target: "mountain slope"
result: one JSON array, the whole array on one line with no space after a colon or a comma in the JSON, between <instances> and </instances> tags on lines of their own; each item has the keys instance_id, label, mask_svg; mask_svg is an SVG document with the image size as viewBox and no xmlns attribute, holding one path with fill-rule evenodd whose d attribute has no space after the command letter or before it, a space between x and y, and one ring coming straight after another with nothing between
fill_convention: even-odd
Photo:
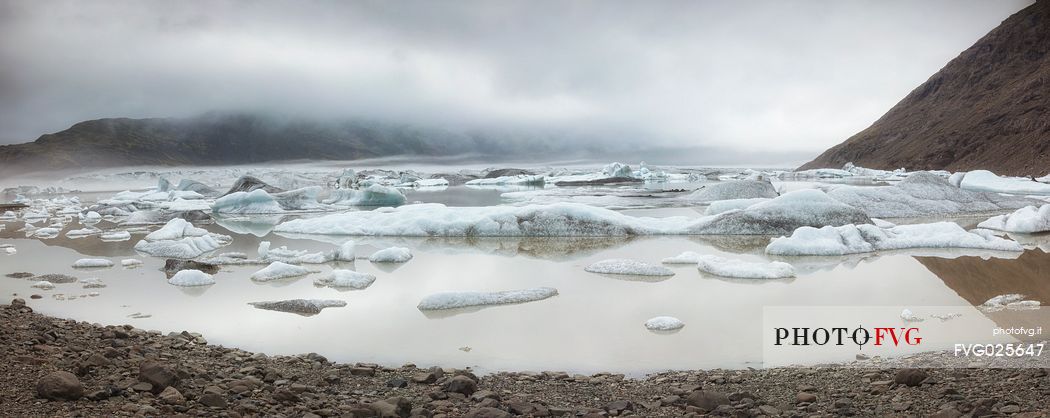
<instances>
[{"instance_id":1,"label":"mountain slope","mask_svg":"<svg viewBox=\"0 0 1050 418\"><path fill-rule=\"evenodd\" d=\"M1040 0L1010 17L914 90L872 125L804 165L800 169L839 167L851 161L860 166L883 169L945 169L955 171L983 168L1010 175L1044 175L1050 172L1050 26L1050 0Z\"/></svg>"}]
</instances>

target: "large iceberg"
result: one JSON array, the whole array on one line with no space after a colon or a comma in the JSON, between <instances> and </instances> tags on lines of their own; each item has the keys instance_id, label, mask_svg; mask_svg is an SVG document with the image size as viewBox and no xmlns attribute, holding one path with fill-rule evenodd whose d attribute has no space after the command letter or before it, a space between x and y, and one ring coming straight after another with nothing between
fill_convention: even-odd
<instances>
[{"instance_id":1,"label":"large iceberg","mask_svg":"<svg viewBox=\"0 0 1050 418\"><path fill-rule=\"evenodd\" d=\"M676 235L711 235L715 234L738 235L789 234L800 226L840 225L872 222L859 210L831 199L818 190L801 190L785 194L775 199L753 205L743 210L732 210L712 216L693 218L679 216L662 218L636 217L605 209L569 203L515 207L449 207L439 204L414 204L391 209L344 213L308 219L291 220L275 227L275 232L331 235L378 236L583 236Z\"/></svg>"},{"instance_id":2,"label":"large iceberg","mask_svg":"<svg viewBox=\"0 0 1050 418\"><path fill-rule=\"evenodd\" d=\"M767 254L786 256L835 256L873 252L878 251L923 248L958 248L1003 251L1023 251L1023 247L1016 242L995 236L986 230L967 231L951 221L924 224L902 225L886 229L871 225L861 225L827 226L822 228L802 227L788 237L773 238L766 248Z\"/></svg>"},{"instance_id":3,"label":"large iceberg","mask_svg":"<svg viewBox=\"0 0 1050 418\"><path fill-rule=\"evenodd\" d=\"M712 184L704 187L694 192L685 198L690 200L703 203L724 200L736 199L775 198L778 194L772 184L768 181L748 180L738 180Z\"/></svg>"},{"instance_id":4,"label":"large iceberg","mask_svg":"<svg viewBox=\"0 0 1050 418\"><path fill-rule=\"evenodd\" d=\"M522 303L546 299L559 294L556 289L548 287L540 287L528 289L493 292L477 292L473 291L436 293L426 297L416 306L420 310L441 310L480 306Z\"/></svg>"},{"instance_id":5,"label":"large iceberg","mask_svg":"<svg viewBox=\"0 0 1050 418\"><path fill-rule=\"evenodd\" d=\"M1001 193L1029 195L1050 195L1050 184L1047 184L1024 178L1017 178L1001 177L987 170L976 170L965 173L959 183L961 188L970 190Z\"/></svg>"},{"instance_id":6,"label":"large iceberg","mask_svg":"<svg viewBox=\"0 0 1050 418\"><path fill-rule=\"evenodd\" d=\"M1039 207L1031 206L1024 207L1012 213L1003 215L995 216L978 224L978 227L1017 233L1037 233L1050 231L1050 204Z\"/></svg>"},{"instance_id":7,"label":"large iceberg","mask_svg":"<svg viewBox=\"0 0 1050 418\"><path fill-rule=\"evenodd\" d=\"M212 205L212 211L215 213L232 214L259 214L280 213L285 211L271 194L262 189L257 189L249 192L234 192L226 195L216 200Z\"/></svg>"},{"instance_id":8,"label":"large iceberg","mask_svg":"<svg viewBox=\"0 0 1050 418\"><path fill-rule=\"evenodd\" d=\"M882 218L911 217L958 214L972 212L985 212L1019 208L1033 203L1033 201L1025 198L965 190L953 186L943 177L927 172L915 172L895 186L835 186L826 193L834 199L862 210L869 216Z\"/></svg>"},{"instance_id":9,"label":"large iceberg","mask_svg":"<svg viewBox=\"0 0 1050 418\"><path fill-rule=\"evenodd\" d=\"M406 200L405 195L399 190L395 188L377 184L373 184L364 188L356 190L352 189L341 189L333 190L329 197L322 202L328 204L347 206L398 206L404 204Z\"/></svg>"},{"instance_id":10,"label":"large iceberg","mask_svg":"<svg viewBox=\"0 0 1050 418\"><path fill-rule=\"evenodd\" d=\"M783 262L749 262L710 255L703 255L698 258L698 269L702 272L717 276L724 277L750 279L775 279L795 277L795 270L791 265Z\"/></svg>"},{"instance_id":11,"label":"large iceberg","mask_svg":"<svg viewBox=\"0 0 1050 418\"><path fill-rule=\"evenodd\" d=\"M149 234L142 240L137 243L134 248L139 252L158 257L180 258L185 259L197 257L205 253L216 250L232 241L231 237L223 235L210 233L203 229L195 227L184 219L174 218L160 229Z\"/></svg>"}]
</instances>

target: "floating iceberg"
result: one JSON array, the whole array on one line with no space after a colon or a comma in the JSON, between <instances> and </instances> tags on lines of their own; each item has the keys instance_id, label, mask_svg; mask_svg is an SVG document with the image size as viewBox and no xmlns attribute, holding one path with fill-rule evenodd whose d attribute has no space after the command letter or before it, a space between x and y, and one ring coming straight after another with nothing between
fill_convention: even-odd
<instances>
[{"instance_id":1,"label":"floating iceberg","mask_svg":"<svg viewBox=\"0 0 1050 418\"><path fill-rule=\"evenodd\" d=\"M433 294L426 297L416 306L421 311L453 309L478 306L496 305L522 303L542 300L558 295L558 290L548 287L540 287L527 289L492 292L477 292L473 291L459 292L445 292Z\"/></svg>"},{"instance_id":2,"label":"floating iceberg","mask_svg":"<svg viewBox=\"0 0 1050 418\"><path fill-rule=\"evenodd\" d=\"M78 283L81 283L83 288L87 289L94 288L105 288L106 286L100 279L96 278L86 278L84 279L80 279Z\"/></svg>"},{"instance_id":3,"label":"floating iceberg","mask_svg":"<svg viewBox=\"0 0 1050 418\"><path fill-rule=\"evenodd\" d=\"M464 183L468 186L537 186L541 187L545 185L545 180L544 176L536 175L516 175L514 176L504 176L492 178L486 178L471 180Z\"/></svg>"},{"instance_id":4,"label":"floating iceberg","mask_svg":"<svg viewBox=\"0 0 1050 418\"><path fill-rule=\"evenodd\" d=\"M91 224L100 222L102 217L98 212L93 211L89 211L86 213L81 215L80 218L81 223L87 224Z\"/></svg>"},{"instance_id":5,"label":"floating iceberg","mask_svg":"<svg viewBox=\"0 0 1050 418\"><path fill-rule=\"evenodd\" d=\"M703 255L698 258L698 269L702 272L717 276L734 278L753 279L775 279L795 277L795 270L791 265L783 262L749 262L732 259L728 259L712 255Z\"/></svg>"},{"instance_id":6,"label":"floating iceberg","mask_svg":"<svg viewBox=\"0 0 1050 418\"><path fill-rule=\"evenodd\" d=\"M199 270L180 270L173 275L168 281L169 284L176 286L183 286L187 287L198 286L203 286L215 284L215 281L212 276Z\"/></svg>"},{"instance_id":7,"label":"floating iceberg","mask_svg":"<svg viewBox=\"0 0 1050 418\"><path fill-rule=\"evenodd\" d=\"M340 245L334 256L334 261L347 261L351 262L356 260L356 244L354 240L349 240Z\"/></svg>"},{"instance_id":8,"label":"floating iceberg","mask_svg":"<svg viewBox=\"0 0 1050 418\"><path fill-rule=\"evenodd\" d=\"M629 165L617 162L613 162L603 167L601 171L605 176L612 178L628 178L633 177L633 171Z\"/></svg>"},{"instance_id":9,"label":"floating iceberg","mask_svg":"<svg viewBox=\"0 0 1050 418\"><path fill-rule=\"evenodd\" d=\"M895 186L835 186L826 193L834 199L864 211L868 216L881 218L912 217L958 214L972 212L985 212L1019 208L1034 203L1029 199L960 189L951 185L942 177L926 172L915 172Z\"/></svg>"},{"instance_id":10,"label":"floating iceberg","mask_svg":"<svg viewBox=\"0 0 1050 418\"><path fill-rule=\"evenodd\" d=\"M776 198L778 194L770 182L766 181L750 180L737 180L711 184L690 194L686 199L698 202L710 202L735 199Z\"/></svg>"},{"instance_id":11,"label":"floating iceberg","mask_svg":"<svg viewBox=\"0 0 1050 418\"><path fill-rule=\"evenodd\" d=\"M17 220L17 215L12 211L6 211L1 215L0 216L0 221L8 222Z\"/></svg>"},{"instance_id":12,"label":"floating iceberg","mask_svg":"<svg viewBox=\"0 0 1050 418\"><path fill-rule=\"evenodd\" d=\"M909 309L903 309L900 315L901 319L906 322L923 322L925 319L916 315Z\"/></svg>"},{"instance_id":13,"label":"floating iceberg","mask_svg":"<svg viewBox=\"0 0 1050 418\"><path fill-rule=\"evenodd\" d=\"M732 210L700 219L704 222L693 230L700 234L747 235L788 234L800 227L805 226L815 227L871 223L870 218L858 209L835 200L819 190L805 189L789 192L768 201L755 204L741 210Z\"/></svg>"},{"instance_id":14,"label":"floating iceberg","mask_svg":"<svg viewBox=\"0 0 1050 418\"><path fill-rule=\"evenodd\" d=\"M735 209L744 209L755 204L770 201L772 198L747 198L743 199L737 199L719 200L711 202L705 212L705 215L715 215Z\"/></svg>"},{"instance_id":15,"label":"floating iceberg","mask_svg":"<svg viewBox=\"0 0 1050 418\"><path fill-rule=\"evenodd\" d=\"M624 275L653 276L673 276L675 273L666 267L658 266L634 260L626 259L607 259L592 264L585 268L585 271L593 273Z\"/></svg>"},{"instance_id":16,"label":"floating iceberg","mask_svg":"<svg viewBox=\"0 0 1050 418\"><path fill-rule=\"evenodd\" d=\"M130 232L121 230L123 231L111 231L103 232L100 236L100 240L110 242L123 241L131 240L131 236Z\"/></svg>"},{"instance_id":17,"label":"floating iceberg","mask_svg":"<svg viewBox=\"0 0 1050 418\"><path fill-rule=\"evenodd\" d=\"M293 264L319 264L326 263L333 260L336 256L337 251L322 252L310 253L305 250L291 250L284 246L276 248L270 248L270 241L262 241L258 248L259 260L266 262L277 261Z\"/></svg>"},{"instance_id":18,"label":"floating iceberg","mask_svg":"<svg viewBox=\"0 0 1050 418\"><path fill-rule=\"evenodd\" d=\"M39 281L31 285L31 287L40 289L45 290L50 290L55 288L55 286L52 282L46 281Z\"/></svg>"},{"instance_id":19,"label":"floating iceberg","mask_svg":"<svg viewBox=\"0 0 1050 418\"><path fill-rule=\"evenodd\" d=\"M414 187L422 188L431 187L445 187L449 186L449 181L444 178L435 178L433 179L419 179L412 182L411 185Z\"/></svg>"},{"instance_id":20,"label":"floating iceberg","mask_svg":"<svg viewBox=\"0 0 1050 418\"><path fill-rule=\"evenodd\" d=\"M683 322L676 318L668 316L658 316L660 317L655 317L648 320L644 324L647 329L655 331L672 331L680 329L686 325Z\"/></svg>"},{"instance_id":21,"label":"floating iceberg","mask_svg":"<svg viewBox=\"0 0 1050 418\"><path fill-rule=\"evenodd\" d=\"M1050 231L1050 203L1037 208L1034 206L1026 206L1010 214L995 216L978 224L978 227L1016 233L1034 233Z\"/></svg>"},{"instance_id":22,"label":"floating iceberg","mask_svg":"<svg viewBox=\"0 0 1050 418\"><path fill-rule=\"evenodd\" d=\"M158 257L181 258L185 259L197 257L207 252L213 251L227 244L232 240L229 236L209 233L205 230L194 226L184 219L174 218L160 229L149 234L142 240L137 243L134 248L139 252Z\"/></svg>"},{"instance_id":23,"label":"floating iceberg","mask_svg":"<svg viewBox=\"0 0 1050 418\"><path fill-rule=\"evenodd\" d=\"M50 239L58 237L61 231L59 228L51 227L45 227L36 229L32 232L32 236L42 239Z\"/></svg>"},{"instance_id":24,"label":"floating iceberg","mask_svg":"<svg viewBox=\"0 0 1050 418\"><path fill-rule=\"evenodd\" d=\"M1015 178L1001 177L987 170L976 170L965 173L960 182L960 187L964 189L979 191L1026 195L1050 195L1050 184L1047 184L1024 178Z\"/></svg>"},{"instance_id":25,"label":"floating iceberg","mask_svg":"<svg viewBox=\"0 0 1050 418\"><path fill-rule=\"evenodd\" d=\"M373 184L364 188L356 190L352 189L339 189L332 191L331 195L322 202L328 204L346 206L398 206L405 203L406 198L402 192L394 187L390 187L377 184Z\"/></svg>"},{"instance_id":26,"label":"floating iceberg","mask_svg":"<svg viewBox=\"0 0 1050 418\"><path fill-rule=\"evenodd\" d=\"M80 238L93 235L99 234L103 233L101 229L90 227L80 229L70 230L66 232L66 236L70 238Z\"/></svg>"},{"instance_id":27,"label":"floating iceberg","mask_svg":"<svg viewBox=\"0 0 1050 418\"><path fill-rule=\"evenodd\" d=\"M347 303L341 300L300 299L295 299L291 300L254 302L248 304L260 309L299 314L303 316L310 316L318 314L325 308L334 307L345 307Z\"/></svg>"},{"instance_id":28,"label":"floating iceberg","mask_svg":"<svg viewBox=\"0 0 1050 418\"><path fill-rule=\"evenodd\" d=\"M266 267L252 274L250 279L262 282L290 278L304 276L313 272L305 267L291 265L283 262L275 261Z\"/></svg>"},{"instance_id":29,"label":"floating iceberg","mask_svg":"<svg viewBox=\"0 0 1050 418\"><path fill-rule=\"evenodd\" d=\"M369 261L376 263L405 263L412 259L412 254L408 248L400 247L390 247L375 252L369 257Z\"/></svg>"},{"instance_id":30,"label":"floating iceberg","mask_svg":"<svg viewBox=\"0 0 1050 418\"><path fill-rule=\"evenodd\" d=\"M336 269L330 275L315 279L314 284L318 286L325 286L335 288L359 289L364 289L370 286L377 278L373 275L350 270Z\"/></svg>"},{"instance_id":31,"label":"floating iceberg","mask_svg":"<svg viewBox=\"0 0 1050 418\"><path fill-rule=\"evenodd\" d=\"M1023 247L1016 242L998 237L985 230L967 231L951 221L924 224L902 225L887 229L880 228L873 225L847 225L836 227L828 226L820 228L804 227L797 230L788 237L773 238L766 248L767 254L786 256L835 256L879 251L921 248L960 248L1002 251L1023 251Z\"/></svg>"},{"instance_id":32,"label":"floating iceberg","mask_svg":"<svg viewBox=\"0 0 1050 418\"><path fill-rule=\"evenodd\" d=\"M106 259L94 259L86 258L77 260L73 265L74 268L98 268L111 267L115 264L111 261Z\"/></svg>"},{"instance_id":33,"label":"floating iceberg","mask_svg":"<svg viewBox=\"0 0 1050 418\"><path fill-rule=\"evenodd\" d=\"M690 251L687 251L673 257L664 258L661 262L664 264L698 264L701 256L699 253L694 252Z\"/></svg>"},{"instance_id":34,"label":"floating iceberg","mask_svg":"<svg viewBox=\"0 0 1050 418\"><path fill-rule=\"evenodd\" d=\"M140 260L136 259L125 259L121 261L121 266L129 268L136 267L143 264L144 263Z\"/></svg>"},{"instance_id":35,"label":"floating iceberg","mask_svg":"<svg viewBox=\"0 0 1050 418\"><path fill-rule=\"evenodd\" d=\"M268 214L285 212L279 203L265 189L256 189L249 192L238 191L228 194L216 200L211 206L213 213L234 214Z\"/></svg>"}]
</instances>

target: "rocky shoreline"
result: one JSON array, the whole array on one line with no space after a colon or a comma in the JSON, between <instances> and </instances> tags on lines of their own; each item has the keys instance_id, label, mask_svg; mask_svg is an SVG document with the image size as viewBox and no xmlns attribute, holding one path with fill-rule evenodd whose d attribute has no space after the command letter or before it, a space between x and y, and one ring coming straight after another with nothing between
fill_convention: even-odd
<instances>
[{"instance_id":1,"label":"rocky shoreline","mask_svg":"<svg viewBox=\"0 0 1050 418\"><path fill-rule=\"evenodd\" d=\"M101 326L37 314L19 298L0 308L0 338L5 360L0 365L0 410L4 416L189 416L392 417L626 416L670 417L675 416L993 416L1044 417L1050 414L1050 379L1046 369L930 369L784 368L755 370L672 371L635 379L608 373L587 376L556 372L499 373L478 377L469 370L419 368L413 365L391 368L370 364L337 364L315 353L298 356L271 356L212 345L199 335L187 332L162 335L128 326Z\"/></svg>"}]
</instances>

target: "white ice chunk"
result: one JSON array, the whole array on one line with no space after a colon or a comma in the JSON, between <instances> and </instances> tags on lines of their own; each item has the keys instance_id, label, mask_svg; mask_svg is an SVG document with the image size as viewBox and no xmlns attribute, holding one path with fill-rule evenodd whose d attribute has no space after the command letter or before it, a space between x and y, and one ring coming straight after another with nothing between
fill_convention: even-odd
<instances>
[{"instance_id":1,"label":"white ice chunk","mask_svg":"<svg viewBox=\"0 0 1050 418\"><path fill-rule=\"evenodd\" d=\"M314 284L320 286L325 286L335 288L364 289L370 286L377 278L373 275L364 273L360 273L352 270L336 269L330 275L315 279Z\"/></svg>"},{"instance_id":2,"label":"white ice chunk","mask_svg":"<svg viewBox=\"0 0 1050 418\"><path fill-rule=\"evenodd\" d=\"M0 221L13 221L17 219L17 215L12 211L6 211L1 215L0 216Z\"/></svg>"},{"instance_id":3,"label":"white ice chunk","mask_svg":"<svg viewBox=\"0 0 1050 418\"><path fill-rule=\"evenodd\" d=\"M215 281L212 276L199 270L190 270L181 270L174 274L168 281L169 284L177 286L184 286L188 287L195 286L203 286L215 284Z\"/></svg>"},{"instance_id":4,"label":"white ice chunk","mask_svg":"<svg viewBox=\"0 0 1050 418\"><path fill-rule=\"evenodd\" d=\"M960 188L971 190L1012 194L1033 195L1050 195L1050 184L1045 184L1025 178L1015 178L1001 177L987 170L974 170L966 173L960 183Z\"/></svg>"},{"instance_id":5,"label":"white ice chunk","mask_svg":"<svg viewBox=\"0 0 1050 418\"><path fill-rule=\"evenodd\" d=\"M186 237L198 237L208 235L207 231L201 228L194 227L191 223L181 218L174 218L169 221L161 228L145 236L146 241L174 240Z\"/></svg>"},{"instance_id":6,"label":"white ice chunk","mask_svg":"<svg viewBox=\"0 0 1050 418\"><path fill-rule=\"evenodd\" d=\"M968 232L957 224L950 222L939 222L924 224L901 225L886 230L873 225L848 225L836 227L829 226L820 228L805 227L797 229L790 237L773 238L765 250L769 254L788 256L804 256L811 255L832 256L880 251L919 248L961 248L1006 251L1023 251L1022 246L1016 242L998 237L984 231L978 230Z\"/></svg>"},{"instance_id":7,"label":"white ice chunk","mask_svg":"<svg viewBox=\"0 0 1050 418\"><path fill-rule=\"evenodd\" d=\"M79 283L81 283L83 288L87 289L92 288L105 288L106 286L100 279L96 278L84 278L79 280Z\"/></svg>"},{"instance_id":8,"label":"white ice chunk","mask_svg":"<svg viewBox=\"0 0 1050 418\"><path fill-rule=\"evenodd\" d=\"M252 274L250 279L257 281L267 281L304 276L313 272L305 267L303 267L276 261L266 267Z\"/></svg>"},{"instance_id":9,"label":"white ice chunk","mask_svg":"<svg viewBox=\"0 0 1050 418\"><path fill-rule=\"evenodd\" d=\"M42 239L51 239L57 237L60 233L61 230L59 228L51 227L45 227L43 228L39 228L33 231L33 236Z\"/></svg>"},{"instance_id":10,"label":"white ice chunk","mask_svg":"<svg viewBox=\"0 0 1050 418\"><path fill-rule=\"evenodd\" d=\"M676 256L672 257L664 258L661 262L664 264L698 264L701 256L700 254L695 252L689 251L685 251Z\"/></svg>"},{"instance_id":11,"label":"white ice chunk","mask_svg":"<svg viewBox=\"0 0 1050 418\"><path fill-rule=\"evenodd\" d=\"M39 281L35 283L30 287L46 290L54 289L55 285L52 283L48 281Z\"/></svg>"},{"instance_id":12,"label":"white ice chunk","mask_svg":"<svg viewBox=\"0 0 1050 418\"><path fill-rule=\"evenodd\" d=\"M140 260L136 259L125 259L121 261L121 265L125 267L136 267L143 264L144 263Z\"/></svg>"},{"instance_id":13,"label":"white ice chunk","mask_svg":"<svg viewBox=\"0 0 1050 418\"><path fill-rule=\"evenodd\" d=\"M449 184L448 180L444 178L437 178L433 179L419 179L411 183L415 187L439 187L448 186Z\"/></svg>"},{"instance_id":14,"label":"white ice chunk","mask_svg":"<svg viewBox=\"0 0 1050 418\"><path fill-rule=\"evenodd\" d=\"M544 186L545 182L544 176L534 175L518 175L514 176L504 176L493 178L486 178L471 180L464 183L468 186L506 186L510 185L519 186Z\"/></svg>"},{"instance_id":15,"label":"white ice chunk","mask_svg":"<svg viewBox=\"0 0 1050 418\"><path fill-rule=\"evenodd\" d=\"M80 229L70 230L66 232L66 236L70 238L80 238L93 235L99 234L103 233L101 229L90 227Z\"/></svg>"},{"instance_id":16,"label":"white ice chunk","mask_svg":"<svg viewBox=\"0 0 1050 418\"><path fill-rule=\"evenodd\" d=\"M257 214L280 213L285 211L276 200L269 193L262 189L257 189L250 192L235 192L222 197L216 200L211 206L214 213L235 214Z\"/></svg>"},{"instance_id":17,"label":"white ice chunk","mask_svg":"<svg viewBox=\"0 0 1050 418\"><path fill-rule=\"evenodd\" d=\"M735 209L744 209L758 203L766 202L772 200L769 198L747 198L745 199L736 199L720 200L711 202L705 212L706 215L715 215Z\"/></svg>"},{"instance_id":18,"label":"white ice chunk","mask_svg":"<svg viewBox=\"0 0 1050 418\"><path fill-rule=\"evenodd\" d=\"M899 317L906 322L920 322L924 321L924 319L916 315L909 309L903 309Z\"/></svg>"},{"instance_id":19,"label":"white ice chunk","mask_svg":"<svg viewBox=\"0 0 1050 418\"><path fill-rule=\"evenodd\" d=\"M671 276L676 273L666 267L658 266L635 260L627 259L607 259L592 264L585 268L585 271L593 273L628 275L651 276Z\"/></svg>"},{"instance_id":20,"label":"white ice chunk","mask_svg":"<svg viewBox=\"0 0 1050 418\"><path fill-rule=\"evenodd\" d=\"M111 267L115 264L111 261L106 259L98 259L86 258L77 260L73 265L74 268L92 268Z\"/></svg>"},{"instance_id":21,"label":"white ice chunk","mask_svg":"<svg viewBox=\"0 0 1050 418\"><path fill-rule=\"evenodd\" d=\"M412 254L408 248L400 247L390 247L377 251L370 256L369 260L374 263L404 263L412 259Z\"/></svg>"},{"instance_id":22,"label":"white ice chunk","mask_svg":"<svg viewBox=\"0 0 1050 418\"><path fill-rule=\"evenodd\" d=\"M98 212L92 211L88 211L87 213L80 216L80 221L85 224L96 223L100 222L102 217Z\"/></svg>"},{"instance_id":23,"label":"white ice chunk","mask_svg":"<svg viewBox=\"0 0 1050 418\"><path fill-rule=\"evenodd\" d=\"M782 262L749 262L733 259L729 259L712 255L701 255L698 259L698 267L700 271L717 276L748 279L775 279L796 277L794 269L790 264Z\"/></svg>"},{"instance_id":24,"label":"white ice chunk","mask_svg":"<svg viewBox=\"0 0 1050 418\"><path fill-rule=\"evenodd\" d=\"M559 294L556 289L548 287L540 287L527 289L492 292L479 292L473 291L436 293L426 297L416 306L420 310L439 310L491 305L522 303L546 299Z\"/></svg>"},{"instance_id":25,"label":"white ice chunk","mask_svg":"<svg viewBox=\"0 0 1050 418\"><path fill-rule=\"evenodd\" d=\"M1010 214L995 216L978 224L978 227L1017 233L1034 233L1050 231L1050 203L1037 208L1034 206L1027 206L1016 211Z\"/></svg>"},{"instance_id":26,"label":"white ice chunk","mask_svg":"<svg viewBox=\"0 0 1050 418\"><path fill-rule=\"evenodd\" d=\"M125 230L119 231L108 231L101 234L100 239L103 241L113 242L118 241L126 241L131 239L131 233Z\"/></svg>"},{"instance_id":27,"label":"white ice chunk","mask_svg":"<svg viewBox=\"0 0 1050 418\"><path fill-rule=\"evenodd\" d=\"M660 317L655 317L648 320L644 324L647 329L655 331L671 331L683 328L685 325L682 321L676 318L668 316L658 316Z\"/></svg>"},{"instance_id":28,"label":"white ice chunk","mask_svg":"<svg viewBox=\"0 0 1050 418\"><path fill-rule=\"evenodd\" d=\"M406 198L401 191L393 187L384 186L379 184L374 184L358 190L348 189L339 189L332 191L331 195L323 203L346 206L398 206L405 203Z\"/></svg>"},{"instance_id":29,"label":"white ice chunk","mask_svg":"<svg viewBox=\"0 0 1050 418\"><path fill-rule=\"evenodd\" d=\"M1039 301L1031 300L1026 300L1025 295L1019 294L1004 294L993 297L977 308L986 312L997 312L1005 309L1012 310L1024 310L1039 309L1041 305Z\"/></svg>"},{"instance_id":30,"label":"white ice chunk","mask_svg":"<svg viewBox=\"0 0 1050 418\"><path fill-rule=\"evenodd\" d=\"M334 260L339 261L354 261L356 257L356 244L354 240L350 240L340 245L340 246L336 252Z\"/></svg>"},{"instance_id":31,"label":"white ice chunk","mask_svg":"<svg viewBox=\"0 0 1050 418\"><path fill-rule=\"evenodd\" d=\"M177 240L152 241L142 240L137 243L134 248L138 251L142 253L157 257L180 258L186 259L193 258L222 247L225 244L214 237L224 237L216 234L210 234L205 236L195 237L187 237Z\"/></svg>"}]
</instances>

